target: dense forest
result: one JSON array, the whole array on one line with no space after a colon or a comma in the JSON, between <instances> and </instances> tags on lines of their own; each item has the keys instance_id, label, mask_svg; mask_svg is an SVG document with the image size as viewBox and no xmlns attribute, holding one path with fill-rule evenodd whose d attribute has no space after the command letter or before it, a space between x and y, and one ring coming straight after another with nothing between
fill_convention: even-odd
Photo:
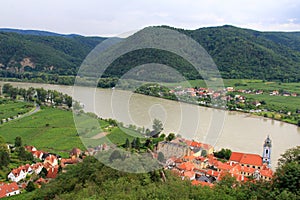
<instances>
[{"instance_id":1,"label":"dense forest","mask_svg":"<svg viewBox=\"0 0 300 200\"><path fill-rule=\"evenodd\" d=\"M195 30L186 30L167 27L183 33L195 39L211 55L222 74L223 78L240 78L270 80L274 80L284 82L296 82L300 80L300 32L262 32L225 25L227 26L217 27L202 28ZM95 46L105 39L100 37L85 37L77 35L65 35L36 31L0 30L0 77L16 78L26 80L35 80L40 79L36 82L72 83L74 79L65 76L74 76L84 59ZM197 79L201 78L188 62L182 58L172 53L160 50L149 49L145 49L131 52L122 56L113 62L104 75L104 77L120 77L129 70L136 66L148 63L158 63L168 65L173 67L181 73L186 79ZM166 77L166 81L175 81L170 77ZM158 71L153 76L161 76ZM66 77L59 80L58 75Z\"/></svg>"}]
</instances>

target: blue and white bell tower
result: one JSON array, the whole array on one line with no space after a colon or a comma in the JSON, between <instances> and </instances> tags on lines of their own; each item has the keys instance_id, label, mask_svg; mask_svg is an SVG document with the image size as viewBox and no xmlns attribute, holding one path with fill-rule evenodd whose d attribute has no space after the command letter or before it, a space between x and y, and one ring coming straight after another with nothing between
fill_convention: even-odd
<instances>
[{"instance_id":1,"label":"blue and white bell tower","mask_svg":"<svg viewBox=\"0 0 300 200\"><path fill-rule=\"evenodd\" d=\"M263 163L267 163L270 168L271 164L271 149L272 145L271 140L269 136L269 134L265 141L263 147L263 154L262 159Z\"/></svg>"}]
</instances>

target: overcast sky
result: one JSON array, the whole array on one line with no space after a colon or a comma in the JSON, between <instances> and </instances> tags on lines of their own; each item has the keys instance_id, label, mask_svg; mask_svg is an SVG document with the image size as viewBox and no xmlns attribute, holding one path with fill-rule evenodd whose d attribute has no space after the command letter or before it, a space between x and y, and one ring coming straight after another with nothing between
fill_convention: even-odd
<instances>
[{"instance_id":1,"label":"overcast sky","mask_svg":"<svg viewBox=\"0 0 300 200\"><path fill-rule=\"evenodd\" d=\"M300 31L300 0L104 0L8 0L1 0L0 5L0 27L6 28L34 29L51 31L61 33L75 33L85 35L114 36L130 31L137 30L150 25L168 25L181 28L190 29L196 29L201 27L214 26L229 24L237 26L259 30L276 31Z\"/></svg>"}]
</instances>

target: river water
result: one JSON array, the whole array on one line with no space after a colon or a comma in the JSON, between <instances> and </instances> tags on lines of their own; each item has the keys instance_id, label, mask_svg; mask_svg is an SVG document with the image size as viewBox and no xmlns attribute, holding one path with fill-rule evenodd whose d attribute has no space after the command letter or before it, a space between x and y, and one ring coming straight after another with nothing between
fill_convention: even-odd
<instances>
[{"instance_id":1,"label":"river water","mask_svg":"<svg viewBox=\"0 0 300 200\"><path fill-rule=\"evenodd\" d=\"M132 93L128 91L119 91L119 90L79 87L68 86L32 83L23 83L11 82L12 85L25 88L32 87L42 87L46 89L56 90L72 96L85 105L84 110L90 112L94 112L99 116L103 118L113 118L126 124L134 124L137 126L151 128L152 122L154 118L160 119L164 125L164 132L167 133L173 132L187 138L209 143L215 146L215 149L225 148L229 148L234 151L262 154L264 141L268 134L272 141L272 166L275 167L280 156L286 149L300 145L300 128L294 125L289 124L261 117L254 116L244 113L232 112L198 106ZM0 85L5 84L0 81Z\"/></svg>"}]
</instances>

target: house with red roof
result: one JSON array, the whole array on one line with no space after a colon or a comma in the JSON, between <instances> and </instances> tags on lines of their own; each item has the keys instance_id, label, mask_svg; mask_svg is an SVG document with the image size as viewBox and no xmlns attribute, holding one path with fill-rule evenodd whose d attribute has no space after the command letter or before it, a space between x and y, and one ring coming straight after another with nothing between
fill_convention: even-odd
<instances>
[{"instance_id":1,"label":"house with red roof","mask_svg":"<svg viewBox=\"0 0 300 200\"><path fill-rule=\"evenodd\" d=\"M47 178L56 178L58 171L59 166L58 165L58 160L56 156L51 154L45 158L44 163L44 167L47 171Z\"/></svg>"},{"instance_id":2,"label":"house with red roof","mask_svg":"<svg viewBox=\"0 0 300 200\"><path fill-rule=\"evenodd\" d=\"M39 162L40 163L32 164L31 167L35 174L40 174L41 170L42 172L43 167L43 163Z\"/></svg>"},{"instance_id":3,"label":"house with red roof","mask_svg":"<svg viewBox=\"0 0 300 200\"><path fill-rule=\"evenodd\" d=\"M182 179L188 178L190 180L194 180L195 178L196 173L193 171L184 171L182 175Z\"/></svg>"},{"instance_id":4,"label":"house with red roof","mask_svg":"<svg viewBox=\"0 0 300 200\"><path fill-rule=\"evenodd\" d=\"M28 164L26 164L26 165L18 167L18 168L12 170L8 175L8 179L14 182L19 182L21 180L25 179L27 175L28 174L32 174L33 172L33 171L30 165Z\"/></svg>"},{"instance_id":5,"label":"house with red roof","mask_svg":"<svg viewBox=\"0 0 300 200\"><path fill-rule=\"evenodd\" d=\"M243 166L251 167L257 169L261 169L262 165L263 165L262 158L260 155L254 154L245 153L237 152L232 152L232 153L229 160L231 164L238 163L240 163L242 167Z\"/></svg>"},{"instance_id":6,"label":"house with red roof","mask_svg":"<svg viewBox=\"0 0 300 200\"><path fill-rule=\"evenodd\" d=\"M189 162L183 162L185 163L181 163L181 164L177 166L178 169L184 171L190 171L194 170L195 166L193 163Z\"/></svg>"},{"instance_id":7,"label":"house with red roof","mask_svg":"<svg viewBox=\"0 0 300 200\"><path fill-rule=\"evenodd\" d=\"M62 168L63 168L68 165L73 164L75 164L79 162L79 158L77 158L71 157L73 158L66 159L62 158L64 159L61 159L60 164Z\"/></svg>"},{"instance_id":8,"label":"house with red roof","mask_svg":"<svg viewBox=\"0 0 300 200\"><path fill-rule=\"evenodd\" d=\"M2 184L0 184L0 198L8 197L11 196L15 195L20 194L20 191L18 186L16 182L12 182L14 183Z\"/></svg>"}]
</instances>

